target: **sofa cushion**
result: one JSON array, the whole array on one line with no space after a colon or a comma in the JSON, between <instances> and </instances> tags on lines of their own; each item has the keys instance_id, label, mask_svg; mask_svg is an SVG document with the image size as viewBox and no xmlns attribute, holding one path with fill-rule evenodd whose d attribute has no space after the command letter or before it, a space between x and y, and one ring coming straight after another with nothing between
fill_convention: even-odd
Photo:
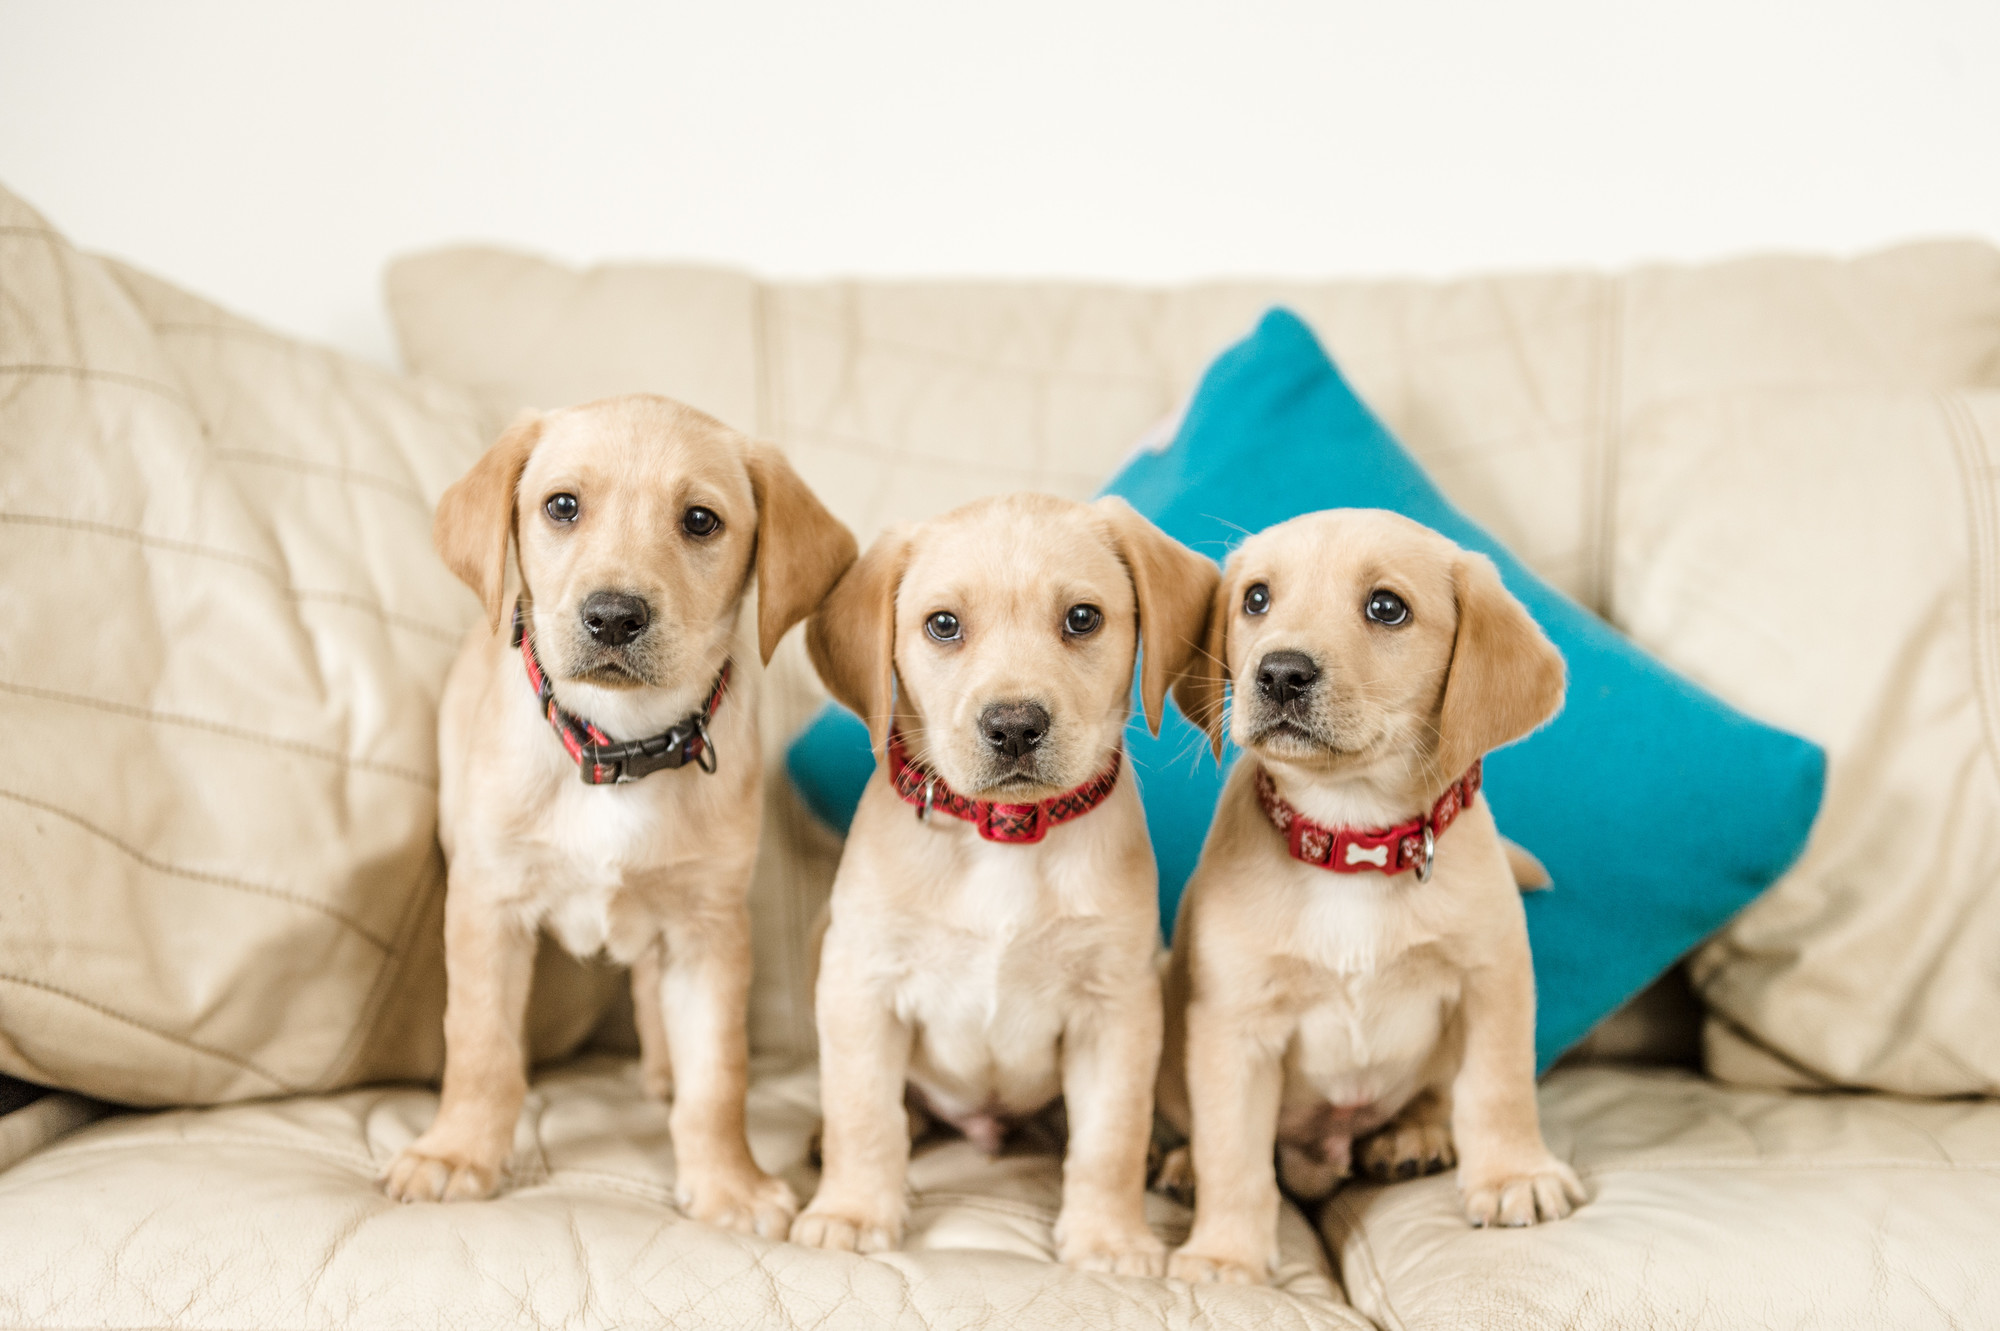
<instances>
[{"instance_id":1,"label":"sofa cushion","mask_svg":"<svg viewBox=\"0 0 2000 1331\"><path fill-rule=\"evenodd\" d=\"M1558 1070L1542 1087L1543 1123L1551 1148L1579 1170L1591 1199L1565 1221L1522 1230L1473 1230L1463 1221L1449 1176L1342 1190L1327 1205L1320 1220L1355 1307L1388 1331L1586 1327L1715 1328L1829 1326L1920 1328L1991 1324L2000 1236L2000 1104L1986 1101L1926 1102L1876 1095L1806 1095L1725 1088L1685 1072L1600 1067Z\"/></svg>"},{"instance_id":2,"label":"sofa cushion","mask_svg":"<svg viewBox=\"0 0 2000 1331\"><path fill-rule=\"evenodd\" d=\"M1711 1071L1734 1081L1767 1085L1874 1087L1915 1094L2000 1094L2000 769L2000 389L1935 392L1857 387L1747 390L1697 395L1663 405L1627 426L1617 524L1616 616L1639 641L1768 718L1818 740L1829 752L1829 787L1823 818L1798 866L1693 959L1692 975L1712 1014L1706 1040Z\"/></svg>"},{"instance_id":3,"label":"sofa cushion","mask_svg":"<svg viewBox=\"0 0 2000 1331\"><path fill-rule=\"evenodd\" d=\"M110 1119L75 1133L0 1175L0 1324L203 1328L389 1326L952 1328L1022 1331L1033 1328L1210 1326L1365 1331L1368 1324L1344 1306L1311 1225L1288 1208L1281 1231L1284 1260L1277 1288L1192 1288L1163 1281L1072 1272L1052 1260L1061 1167L1054 1155L1010 1154L990 1162L958 1138L918 1151L911 1167L912 1228L901 1252L868 1259L736 1235L681 1218L671 1203L673 1171L666 1107L643 1096L633 1063L596 1056L541 1075L532 1089L518 1129L511 1190L488 1202L398 1205L381 1194L376 1177L435 1113L436 1095L404 1088ZM807 1142L817 1122L817 1082L809 1071L762 1070L749 1098L750 1142L760 1162L810 1194ZM1188 1215L1170 1203L1149 1197L1149 1216L1166 1239L1184 1236Z\"/></svg>"},{"instance_id":4,"label":"sofa cushion","mask_svg":"<svg viewBox=\"0 0 2000 1331\"><path fill-rule=\"evenodd\" d=\"M139 1105L210 1102L435 1073L442 1052L441 861L435 842L434 707L445 671L476 606L429 550L430 503L483 446L470 402L455 388L405 379L278 336L117 264L78 253L24 203L0 191L0 682L0 1071ZM561 1053L589 1031L606 979L550 957L537 1010L538 1049Z\"/></svg>"}]
</instances>

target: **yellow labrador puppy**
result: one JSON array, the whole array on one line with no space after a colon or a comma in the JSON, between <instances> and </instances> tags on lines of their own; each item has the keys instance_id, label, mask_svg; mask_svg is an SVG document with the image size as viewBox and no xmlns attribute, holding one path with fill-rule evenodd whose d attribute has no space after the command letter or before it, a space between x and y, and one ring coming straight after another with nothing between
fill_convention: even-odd
<instances>
[{"instance_id":1,"label":"yellow labrador puppy","mask_svg":"<svg viewBox=\"0 0 2000 1331\"><path fill-rule=\"evenodd\" d=\"M671 1110L679 1203L689 1216L730 1228L781 1237L797 1208L789 1189L754 1164L745 1139L746 1007L751 965L747 896L761 821L755 679L786 629L810 613L854 558L857 545L777 452L682 404L636 395L529 417L514 425L440 501L433 536L444 561L483 598L488 623L470 635L449 676L440 712L440 836L448 859L446 1065L436 1122L391 1164L385 1188L403 1201L486 1197L499 1186L526 1089L523 1019L539 928L580 957L602 951L631 966L649 1087L680 1090ZM519 599L507 599L509 544L518 551Z\"/></svg>"},{"instance_id":2,"label":"yellow labrador puppy","mask_svg":"<svg viewBox=\"0 0 2000 1331\"><path fill-rule=\"evenodd\" d=\"M868 1253L901 1243L910 1137L904 1098L995 1151L1011 1125L1064 1097L1069 1132L1056 1236L1062 1261L1091 1269L1159 1275L1166 1253L1143 1219L1146 1157L1161 1028L1156 871L1138 793L1121 755L1136 654L1143 644L1140 691L1148 722L1157 730L1168 683L1198 649L1217 571L1115 498L1086 504L1026 493L983 501L878 539L810 621L807 646L830 691L867 721L881 761L860 803L834 884L816 988L824 1116L822 1185L791 1231L796 1243Z\"/></svg>"},{"instance_id":3,"label":"yellow labrador puppy","mask_svg":"<svg viewBox=\"0 0 2000 1331\"><path fill-rule=\"evenodd\" d=\"M1369 1173L1402 1177L1458 1163L1461 1201L1472 1224L1524 1225L1565 1216L1584 1195L1575 1174L1544 1146L1535 1099L1534 995L1528 938L1515 875L1479 787L1482 754L1533 731L1561 706L1564 662L1486 559L1403 517L1374 510L1346 510L1303 516L1247 539L1228 561L1208 627L1205 660L1176 684L1176 701L1221 744L1226 732L1246 752L1227 780L1200 862L1182 901L1166 983L1167 1038L1159 1097L1164 1118L1190 1137L1197 1219L1169 1274L1194 1281L1263 1281L1275 1257L1279 1178L1302 1199L1324 1196L1348 1171L1354 1141Z\"/></svg>"}]
</instances>

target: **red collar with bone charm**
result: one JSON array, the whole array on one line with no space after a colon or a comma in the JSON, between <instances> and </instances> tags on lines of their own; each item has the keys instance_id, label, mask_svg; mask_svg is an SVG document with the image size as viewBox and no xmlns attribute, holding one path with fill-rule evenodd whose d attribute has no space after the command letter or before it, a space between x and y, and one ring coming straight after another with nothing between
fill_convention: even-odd
<instances>
[{"instance_id":1,"label":"red collar with bone charm","mask_svg":"<svg viewBox=\"0 0 2000 1331\"><path fill-rule=\"evenodd\" d=\"M1270 772L1260 765L1255 778L1257 798L1272 825L1285 836L1290 855L1299 861L1335 872L1356 873L1373 870L1391 876L1415 869L1419 882L1428 882L1432 872L1435 842L1471 803L1482 782L1483 760L1475 760L1469 770L1443 793L1426 816L1383 829L1334 828L1310 820L1278 795Z\"/></svg>"},{"instance_id":2,"label":"red collar with bone charm","mask_svg":"<svg viewBox=\"0 0 2000 1331\"><path fill-rule=\"evenodd\" d=\"M938 811L973 824L983 840L1009 844L1040 843L1052 826L1080 817L1104 802L1116 785L1122 764L1122 749L1114 752L1107 767L1086 783L1037 803L1019 804L969 798L951 790L943 780L911 760L901 732L892 730L887 743L888 773L891 785L901 799L917 808L920 819Z\"/></svg>"},{"instance_id":3,"label":"red collar with bone charm","mask_svg":"<svg viewBox=\"0 0 2000 1331\"><path fill-rule=\"evenodd\" d=\"M562 709L555 699L553 685L540 663L527 630L523 603L516 601L511 641L521 652L527 677L548 721L567 753L579 766L581 780L587 785L629 784L658 770L677 768L692 763L711 775L717 767L717 754L706 725L722 701L731 675L731 663L725 660L704 707L662 733L633 741L615 742L595 725Z\"/></svg>"}]
</instances>

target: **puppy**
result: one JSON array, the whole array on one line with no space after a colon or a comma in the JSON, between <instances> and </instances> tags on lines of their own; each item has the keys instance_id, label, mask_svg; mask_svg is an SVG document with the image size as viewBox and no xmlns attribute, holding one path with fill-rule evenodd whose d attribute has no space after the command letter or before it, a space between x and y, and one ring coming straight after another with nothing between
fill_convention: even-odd
<instances>
[{"instance_id":1,"label":"puppy","mask_svg":"<svg viewBox=\"0 0 2000 1331\"><path fill-rule=\"evenodd\" d=\"M822 1185L791 1233L807 1245L870 1252L895 1248L903 1236L909 1139L904 1096L993 1152L1013 1125L1063 1096L1069 1132L1056 1237L1061 1261L1088 1269L1159 1275L1166 1254L1142 1217L1146 1158L1161 1027L1156 872L1136 783L1121 757L1137 650L1146 720L1157 731L1168 683L1198 649L1217 571L1113 497L1090 505L1027 493L982 501L876 541L808 624L808 650L831 692L866 720L881 761L859 805L833 887L816 988L824 1117Z\"/></svg>"},{"instance_id":2,"label":"puppy","mask_svg":"<svg viewBox=\"0 0 2000 1331\"><path fill-rule=\"evenodd\" d=\"M797 1208L789 1188L756 1167L745 1140L746 1010L751 961L747 900L761 813L756 676L786 630L813 610L857 553L852 535L822 507L778 452L663 397L631 396L522 419L441 499L433 533L440 555L482 598L488 622L470 635L447 680L440 716L440 837L448 860L446 1062L438 1118L387 1171L386 1191L403 1201L486 1197L498 1187L526 1090L523 1020L539 927L580 957L601 951L635 968L634 994L649 1089L679 1088L671 1112L678 1203L689 1216L729 1228L781 1237ZM509 543L518 551L519 599L506 596ZM754 576L756 613L745 608Z\"/></svg>"},{"instance_id":3,"label":"puppy","mask_svg":"<svg viewBox=\"0 0 2000 1331\"><path fill-rule=\"evenodd\" d=\"M1263 1281L1275 1259L1279 1179L1303 1200L1325 1196L1348 1171L1355 1140L1368 1173L1402 1178L1458 1161L1461 1202L1472 1224L1524 1225L1565 1216L1584 1195L1575 1174L1544 1146L1535 1098L1534 991L1525 918L1508 856L1477 788L1482 754L1533 731L1561 706L1564 662L1487 560L1394 513L1350 509L1303 516L1247 539L1225 566L1199 667L1175 682L1176 702L1221 745L1225 731L1246 753L1228 777L1199 865L1182 900L1165 987L1167 1034L1159 1099L1164 1119L1190 1138L1197 1218L1169 1273L1193 1281Z\"/></svg>"}]
</instances>

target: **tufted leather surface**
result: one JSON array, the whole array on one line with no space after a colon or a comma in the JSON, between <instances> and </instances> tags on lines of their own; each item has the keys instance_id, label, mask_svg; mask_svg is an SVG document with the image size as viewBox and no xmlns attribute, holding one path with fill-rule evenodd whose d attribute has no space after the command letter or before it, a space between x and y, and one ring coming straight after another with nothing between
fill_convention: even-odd
<instances>
[{"instance_id":1,"label":"tufted leather surface","mask_svg":"<svg viewBox=\"0 0 2000 1331\"><path fill-rule=\"evenodd\" d=\"M1961 1328L1995 1325L2000 1305L2000 1102L1924 1101L1880 1095L1806 1095L1728 1089L1687 1072L1603 1067L1560 1070L1542 1088L1543 1118L1552 1150L1574 1163L1592 1198L1567 1221L1524 1231L1472 1231L1459 1219L1448 1178L1341 1191L1325 1210L1321 1224L1355 1306L1388 1331L1477 1327L1485 1331L1556 1327L1697 1328L1731 1331L1744 1327Z\"/></svg>"},{"instance_id":2,"label":"tufted leather surface","mask_svg":"<svg viewBox=\"0 0 2000 1331\"><path fill-rule=\"evenodd\" d=\"M1280 1287L1197 1289L1164 1281L1079 1274L1053 1263L1051 1230L1059 1198L1059 1163L1053 1155L1008 1155L990 1163L960 1139L921 1150L912 1163L912 1228L903 1252L877 1259L830 1253L726 1233L679 1217L670 1200L673 1173L666 1108L640 1093L634 1064L600 1055L541 1073L521 1119L510 1191L492 1202L397 1206L380 1194L375 1177L435 1112L435 1095L414 1089L359 1090L335 1096L111 1118L65 1138L0 1177L0 1325L196 1327L599 1327L1030 1328L1117 1327L1366 1328L1342 1302L1310 1225L1288 1210ZM760 1161L810 1193L807 1140L818 1120L812 1072L765 1069L751 1095L752 1146ZM1185 1235L1187 1212L1152 1197L1150 1217L1166 1238Z\"/></svg>"}]
</instances>

